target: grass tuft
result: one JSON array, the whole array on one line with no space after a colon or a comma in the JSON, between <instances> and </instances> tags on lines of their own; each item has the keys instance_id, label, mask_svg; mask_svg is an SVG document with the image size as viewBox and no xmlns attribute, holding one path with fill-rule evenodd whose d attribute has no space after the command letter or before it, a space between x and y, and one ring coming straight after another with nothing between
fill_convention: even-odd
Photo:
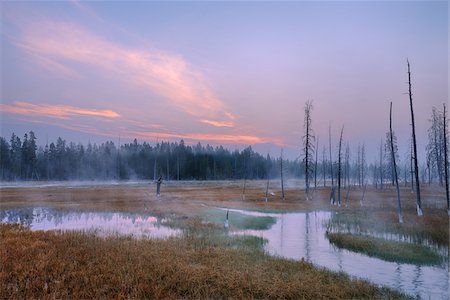
<instances>
[{"instance_id":1,"label":"grass tuft","mask_svg":"<svg viewBox=\"0 0 450 300\"><path fill-rule=\"evenodd\" d=\"M328 233L327 236L331 243L337 247L356 252L367 254L368 256L375 257L388 261L393 262L408 263L420 265L441 265L444 259L429 248L421 245L387 240L367 236L339 233Z\"/></svg>"}]
</instances>

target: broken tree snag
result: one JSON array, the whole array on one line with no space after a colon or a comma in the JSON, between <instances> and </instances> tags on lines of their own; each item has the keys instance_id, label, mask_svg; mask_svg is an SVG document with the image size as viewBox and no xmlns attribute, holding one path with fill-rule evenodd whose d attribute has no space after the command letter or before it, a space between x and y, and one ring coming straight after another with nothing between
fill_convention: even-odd
<instances>
[{"instance_id":1,"label":"broken tree snag","mask_svg":"<svg viewBox=\"0 0 450 300\"><path fill-rule=\"evenodd\" d=\"M282 200L285 200L284 188L283 171L283 149L281 149L280 162L280 167L281 183L281 188L282 196Z\"/></svg>"},{"instance_id":2,"label":"broken tree snag","mask_svg":"<svg viewBox=\"0 0 450 300\"><path fill-rule=\"evenodd\" d=\"M412 96L411 79L410 64L408 59L407 58L408 76L409 97L410 103L411 120L412 132L413 148L414 158L413 156L414 162L415 179L416 187L416 207L418 216L422 216L423 214L421 203L420 189L419 176L417 153L416 137L415 130L415 126Z\"/></svg>"},{"instance_id":3,"label":"broken tree snag","mask_svg":"<svg viewBox=\"0 0 450 300\"><path fill-rule=\"evenodd\" d=\"M403 219L402 214L400 196L400 192L398 180L396 163L395 156L395 151L393 134L392 125L392 102L390 102L390 146L392 159L394 178L396 186L397 196L398 215L399 219L399 223L403 223Z\"/></svg>"},{"instance_id":4,"label":"broken tree snag","mask_svg":"<svg viewBox=\"0 0 450 300\"><path fill-rule=\"evenodd\" d=\"M305 176L305 187L306 199L309 200L310 198L309 189L310 191L310 176L312 172L313 162L312 164L312 159L314 151L314 137L312 132L311 123L311 112L313 107L312 105L312 101L307 101L305 104L305 110L304 127L305 133L303 137L303 148L304 156L303 160L305 168L304 172Z\"/></svg>"},{"instance_id":5,"label":"broken tree snag","mask_svg":"<svg viewBox=\"0 0 450 300\"><path fill-rule=\"evenodd\" d=\"M268 200L269 180L270 182L270 157L268 153L267 155L267 162L266 167L267 179L265 195L265 202L269 201Z\"/></svg>"},{"instance_id":6,"label":"broken tree snag","mask_svg":"<svg viewBox=\"0 0 450 300\"><path fill-rule=\"evenodd\" d=\"M339 142L338 157L338 205L340 208L341 204L341 154L342 142L344 126L343 126L341 130L340 138Z\"/></svg>"},{"instance_id":7,"label":"broken tree snag","mask_svg":"<svg viewBox=\"0 0 450 300\"><path fill-rule=\"evenodd\" d=\"M334 182L333 163L332 157L331 138L331 122L329 125L329 147L330 161L330 165L331 183L331 187L330 200L331 204L335 205L335 191Z\"/></svg>"},{"instance_id":8,"label":"broken tree snag","mask_svg":"<svg viewBox=\"0 0 450 300\"><path fill-rule=\"evenodd\" d=\"M444 106L443 115L443 127L444 133L443 131L444 145L444 169L445 181L446 195L447 203L448 215L450 215L450 204L449 193L448 172L448 163L447 150L448 152L447 145L447 124L446 111L446 107L444 103L443 108Z\"/></svg>"}]
</instances>

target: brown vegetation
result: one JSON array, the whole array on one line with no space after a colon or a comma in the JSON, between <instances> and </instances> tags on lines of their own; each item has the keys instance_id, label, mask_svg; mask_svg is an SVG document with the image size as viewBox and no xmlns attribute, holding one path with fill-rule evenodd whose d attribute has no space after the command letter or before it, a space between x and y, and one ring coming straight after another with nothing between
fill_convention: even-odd
<instances>
[{"instance_id":1,"label":"brown vegetation","mask_svg":"<svg viewBox=\"0 0 450 300\"><path fill-rule=\"evenodd\" d=\"M362 280L350 280L346 275L318 269L303 261L295 261L272 258L257 249L243 247L239 237L218 240L191 235L165 240L137 240L125 237L113 237L105 238L73 232L60 233L52 232L33 232L16 225L0 225L0 299L59 298L86 299L118 298L283 298L308 299L329 298L338 299L361 298L398 298L405 297L392 290L378 288Z\"/></svg>"}]
</instances>

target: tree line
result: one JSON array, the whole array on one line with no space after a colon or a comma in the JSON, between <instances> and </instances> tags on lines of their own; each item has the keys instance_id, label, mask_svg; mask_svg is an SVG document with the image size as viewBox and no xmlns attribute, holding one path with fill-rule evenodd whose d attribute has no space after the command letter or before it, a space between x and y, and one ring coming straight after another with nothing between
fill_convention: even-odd
<instances>
[{"instance_id":1,"label":"tree line","mask_svg":"<svg viewBox=\"0 0 450 300\"><path fill-rule=\"evenodd\" d=\"M261 179L278 177L278 167L280 159L262 155L254 151L250 145L244 149L231 151L221 146L214 147L198 143L192 146L185 144L183 140L179 142L160 142L153 145L146 142L140 143L135 139L130 143L116 145L112 140L101 144L91 143L85 145L78 143L68 142L60 137L54 142L38 147L36 135L31 131L23 135L23 140L13 133L8 143L4 137L0 137L0 179L5 181L12 180L107 180L156 179L160 176L165 180L209 180L242 179ZM298 161L284 160L285 173L289 176L297 176L300 168Z\"/></svg>"},{"instance_id":2,"label":"tree line","mask_svg":"<svg viewBox=\"0 0 450 300\"><path fill-rule=\"evenodd\" d=\"M13 133L9 140L0 136L0 180L6 181L21 180L122 180L139 179L152 180L160 176L165 180L221 180L244 179L279 179L283 173L286 178L306 179L305 168L308 161L308 189L329 186L334 186L334 181L338 176L338 155L328 155L337 152L338 145L326 147L313 144L314 138L310 131L308 139L308 159L283 159L281 164L281 157L264 156L254 151L250 146L242 150L232 151L221 146L215 147L199 143L195 145L186 145L183 140L179 142L140 143L135 139L132 143L117 144L110 140L100 144L92 143L85 144L69 142L60 137L54 142L48 143L44 146L37 146L37 138L32 130L21 137ZM394 185L389 132L380 144L380 157L371 162L367 161L365 144L358 144L352 149L349 143L342 144L341 165L342 186L346 187L351 186L364 186L369 183L378 188L383 188ZM429 140L427 147L427 161L422 166L421 180L428 184L437 183L443 187L445 182L443 120L443 112L434 108L430 119ZM410 154L406 153L401 165L394 132L393 136L399 181L405 185L414 183L413 170L410 163ZM310 102L309 111L313 110Z\"/></svg>"}]
</instances>

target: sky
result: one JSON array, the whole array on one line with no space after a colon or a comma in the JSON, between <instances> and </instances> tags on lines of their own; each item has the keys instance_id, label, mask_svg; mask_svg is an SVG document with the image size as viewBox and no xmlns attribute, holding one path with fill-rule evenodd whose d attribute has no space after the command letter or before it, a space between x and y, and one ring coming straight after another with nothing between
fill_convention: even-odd
<instances>
[{"instance_id":1,"label":"sky","mask_svg":"<svg viewBox=\"0 0 450 300\"><path fill-rule=\"evenodd\" d=\"M1 2L1 136L8 139L13 132L20 136L31 129L37 134L39 146L60 136L67 140L85 144L89 141L100 143L108 140L128 142L135 138L152 143L165 140L226 146L231 149L249 146L260 152L278 155L281 147L288 158L295 159L301 155L305 101L313 101L312 126L322 155L322 146L328 146L328 132L331 125L333 151L336 152L340 129L344 127L343 141L349 144L354 155L358 145L365 144L369 161L376 158L380 141L389 129L389 102L393 102L393 124L398 140L401 160L407 155L411 120L408 95L407 58L411 64L413 96L419 156L424 156L432 106L442 108L443 103L448 103L448 13L448 2L417 1L333 2L312 1L274 2L190 2L87 2L72 1L68 2Z\"/></svg>"}]
</instances>

